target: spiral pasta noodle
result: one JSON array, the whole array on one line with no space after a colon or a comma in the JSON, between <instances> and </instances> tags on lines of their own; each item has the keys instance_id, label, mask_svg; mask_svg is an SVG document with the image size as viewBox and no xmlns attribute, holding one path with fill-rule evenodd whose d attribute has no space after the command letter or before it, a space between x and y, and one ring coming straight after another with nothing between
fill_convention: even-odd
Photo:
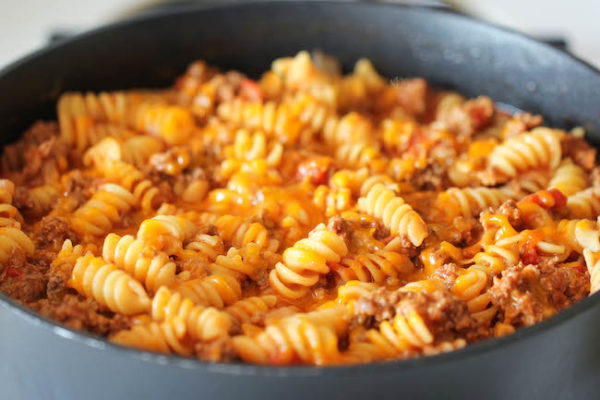
<instances>
[{"instance_id":1,"label":"spiral pasta noodle","mask_svg":"<svg viewBox=\"0 0 600 400\"><path fill-rule=\"evenodd\" d=\"M227 314L212 307L205 308L199 305L195 305L190 299L184 298L179 293L173 292L163 285L156 293L152 301L152 318L157 321L169 320L179 316L185 322L187 331L192 338L199 340L206 341L221 337L228 335L231 324L230 320Z\"/></svg>"},{"instance_id":2,"label":"spiral pasta noodle","mask_svg":"<svg viewBox=\"0 0 600 400\"><path fill-rule=\"evenodd\" d=\"M269 233L265 227L259 223L255 222L249 222L243 218L230 215L224 215L215 221L215 225L225 241L229 242L233 247L243 247L250 243L256 243L262 248L268 249L274 251L278 248L279 244L277 240L271 239Z\"/></svg>"},{"instance_id":3,"label":"spiral pasta noodle","mask_svg":"<svg viewBox=\"0 0 600 400\"><path fill-rule=\"evenodd\" d=\"M365 282L374 282L378 284L384 284L387 278L397 279L401 275L408 275L414 270L414 266L408 257L391 251L384 251L368 254L362 254L355 257L342 259L340 263L342 268L333 267L336 273L346 282L350 280L359 280Z\"/></svg>"},{"instance_id":4,"label":"spiral pasta noodle","mask_svg":"<svg viewBox=\"0 0 600 400\"><path fill-rule=\"evenodd\" d=\"M133 194L123 187L115 184L106 184L101 186L95 194L83 205L74 212L72 222L73 229L81 234L101 235L111 230L124 214L131 209L135 202Z\"/></svg>"},{"instance_id":5,"label":"spiral pasta noodle","mask_svg":"<svg viewBox=\"0 0 600 400\"><path fill-rule=\"evenodd\" d=\"M276 103L272 102L261 103L257 102L247 102L236 99L233 102L220 104L217 110L217 115L222 119L241 127L252 130L261 130L267 134L274 135L281 138L286 143L295 143L300 136L303 126L302 122L295 116L292 113L288 104L277 105Z\"/></svg>"},{"instance_id":6,"label":"spiral pasta noodle","mask_svg":"<svg viewBox=\"0 0 600 400\"><path fill-rule=\"evenodd\" d=\"M348 249L342 238L327 229L324 225L319 225L311 232L308 237L295 243L293 247L286 249L283 254L283 262L277 263L275 269L271 271L269 278L272 285L278 293L286 297L293 298L301 297L308 291L310 287L316 284L320 276L329 272L328 263L339 262L342 256L346 255Z\"/></svg>"},{"instance_id":7,"label":"spiral pasta noodle","mask_svg":"<svg viewBox=\"0 0 600 400\"><path fill-rule=\"evenodd\" d=\"M174 253L183 247L183 244L192 237L196 229L191 221L179 216L161 215L145 220L141 223L137 233L137 238L152 245L156 248L164 251L168 253Z\"/></svg>"},{"instance_id":8,"label":"spiral pasta noodle","mask_svg":"<svg viewBox=\"0 0 600 400\"><path fill-rule=\"evenodd\" d=\"M383 174L376 174L378 175L373 175L369 177L364 180L360 187L360 196L366 196L371 189L378 183L383 184L387 188L395 192L399 192L399 186L390 176Z\"/></svg>"},{"instance_id":9,"label":"spiral pasta noodle","mask_svg":"<svg viewBox=\"0 0 600 400\"><path fill-rule=\"evenodd\" d=\"M137 325L128 330L124 330L117 333L110 338L111 342L122 345L130 346L138 349L169 354L173 353L181 355L187 356L192 354L192 350L187 341L186 334L187 334L185 322L181 317L175 317L160 323L152 322L141 325Z\"/></svg>"},{"instance_id":10,"label":"spiral pasta noodle","mask_svg":"<svg viewBox=\"0 0 600 400\"><path fill-rule=\"evenodd\" d=\"M157 104L142 104L137 111L136 116L135 125L139 130L144 131L161 138L170 144L181 144L186 142L190 137L196 128L194 120L190 111L184 108L175 106L168 106Z\"/></svg>"},{"instance_id":11,"label":"spiral pasta noodle","mask_svg":"<svg viewBox=\"0 0 600 400\"><path fill-rule=\"evenodd\" d=\"M421 350L425 347L433 343L434 337L422 318L416 311L412 310L406 314L398 312L392 321L382 321L378 329L371 329L366 332L363 342L351 343L346 356L352 360L356 358L361 359L367 358L378 359L384 359L393 358L401 354L416 350Z\"/></svg>"},{"instance_id":12,"label":"spiral pasta noodle","mask_svg":"<svg viewBox=\"0 0 600 400\"><path fill-rule=\"evenodd\" d=\"M102 255L105 260L114 264L125 271L130 274L143 284L151 292L155 292L162 286L169 286L174 282L176 267L166 254L156 251L141 240L137 239L130 235L126 235L122 237L111 232L104 240Z\"/></svg>"},{"instance_id":13,"label":"spiral pasta noodle","mask_svg":"<svg viewBox=\"0 0 600 400\"><path fill-rule=\"evenodd\" d=\"M471 267L465 271L462 275L458 276L451 289L452 293L461 299L467 302L469 311L474 312L483 311L490 301L489 294L482 294L488 283L488 276L486 272L476 267Z\"/></svg>"},{"instance_id":14,"label":"spiral pasta noodle","mask_svg":"<svg viewBox=\"0 0 600 400\"><path fill-rule=\"evenodd\" d=\"M427 226L418 213L414 211L410 205L406 204L402 198L396 195L382 184L375 184L365 196L360 198L358 204L358 208L377 218L381 218L385 226L395 235L399 235L406 236L414 246L420 246L428 234Z\"/></svg>"},{"instance_id":15,"label":"spiral pasta noodle","mask_svg":"<svg viewBox=\"0 0 600 400\"><path fill-rule=\"evenodd\" d=\"M344 165L351 166L357 165L360 166L367 166L374 160L379 157L379 150L375 147L370 145L358 143L346 143L337 148L335 155L336 155L336 159Z\"/></svg>"},{"instance_id":16,"label":"spiral pasta noodle","mask_svg":"<svg viewBox=\"0 0 600 400\"><path fill-rule=\"evenodd\" d=\"M266 161L267 165L276 166L281 162L281 158L283 151L283 146L279 143L274 144L269 150L267 140L265 133L259 132L250 135L248 131L241 130L236 133L234 143L224 150L225 156L241 160L249 161L263 159Z\"/></svg>"},{"instance_id":17,"label":"spiral pasta noodle","mask_svg":"<svg viewBox=\"0 0 600 400\"><path fill-rule=\"evenodd\" d=\"M236 278L227 274L221 275L210 275L204 278L191 280L177 283L171 287L173 290L179 293L184 297L188 298L196 304L209 306L213 306L220 309L232 304L240 299L242 294L241 286Z\"/></svg>"},{"instance_id":18,"label":"spiral pasta noodle","mask_svg":"<svg viewBox=\"0 0 600 400\"><path fill-rule=\"evenodd\" d=\"M315 191L313 201L316 206L325 210L325 215L329 217L336 215L351 208L353 204L351 191L347 188L330 188L324 185L320 185Z\"/></svg>"},{"instance_id":19,"label":"spiral pasta noodle","mask_svg":"<svg viewBox=\"0 0 600 400\"><path fill-rule=\"evenodd\" d=\"M35 247L31 240L21 229L8 227L0 227L0 262L5 262L12 256L12 252L19 251L27 255L31 255L34 251Z\"/></svg>"},{"instance_id":20,"label":"spiral pasta noodle","mask_svg":"<svg viewBox=\"0 0 600 400\"><path fill-rule=\"evenodd\" d=\"M588 218L595 219L600 213L600 189L593 187L574 194L567 198L567 208L569 209L571 218Z\"/></svg>"},{"instance_id":21,"label":"spiral pasta noodle","mask_svg":"<svg viewBox=\"0 0 600 400\"><path fill-rule=\"evenodd\" d=\"M355 280L350 280L339 287L337 296L334 301L325 304L321 306L321 309L326 309L336 304L340 304L346 307L347 310L352 313L354 310L354 305L356 301L366 296L380 287L377 284Z\"/></svg>"},{"instance_id":22,"label":"spiral pasta noodle","mask_svg":"<svg viewBox=\"0 0 600 400\"><path fill-rule=\"evenodd\" d=\"M590 295L596 293L600 288L600 257L598 252L594 252L589 249L583 249L583 252L585 260L590 277Z\"/></svg>"},{"instance_id":23,"label":"spiral pasta noodle","mask_svg":"<svg viewBox=\"0 0 600 400\"><path fill-rule=\"evenodd\" d=\"M532 131L509 139L495 148L490 155L490 167L504 176L509 178L514 177L520 172L539 167L547 167L551 169L557 168L561 159L560 135L557 131L546 128L537 128Z\"/></svg>"},{"instance_id":24,"label":"spiral pasta noodle","mask_svg":"<svg viewBox=\"0 0 600 400\"><path fill-rule=\"evenodd\" d=\"M273 295L265 295L263 296L255 296L239 300L228 307L225 310L232 318L240 324L250 322L252 318L260 313L265 313L274 307L277 302L277 297Z\"/></svg>"},{"instance_id":25,"label":"spiral pasta noodle","mask_svg":"<svg viewBox=\"0 0 600 400\"><path fill-rule=\"evenodd\" d=\"M491 207L497 207L510 198L509 194L506 190L482 187L476 188L452 188L441 194L438 200L444 205L450 203L458 207L462 216L466 218L476 216L482 211Z\"/></svg>"},{"instance_id":26,"label":"spiral pasta noodle","mask_svg":"<svg viewBox=\"0 0 600 400\"><path fill-rule=\"evenodd\" d=\"M19 210L11 204L13 201L13 195L15 190L15 186L13 182L7 179L0 179L0 227L11 227L20 229L23 219L19 212Z\"/></svg>"},{"instance_id":27,"label":"spiral pasta noodle","mask_svg":"<svg viewBox=\"0 0 600 400\"><path fill-rule=\"evenodd\" d=\"M186 250L190 250L202 255L205 259L205 263L211 262L215 260L218 256L224 254L224 247L223 240L220 236L204 234L201 234L196 236L193 240L188 243L185 247Z\"/></svg>"},{"instance_id":28,"label":"spiral pasta noodle","mask_svg":"<svg viewBox=\"0 0 600 400\"><path fill-rule=\"evenodd\" d=\"M137 166L143 166L152 154L159 152L163 148L162 144L158 139L147 136L136 136L121 142L113 137L108 137L103 139L86 151L83 162L89 165L96 164L101 164L107 162L122 161Z\"/></svg>"},{"instance_id":29,"label":"spiral pasta noodle","mask_svg":"<svg viewBox=\"0 0 600 400\"><path fill-rule=\"evenodd\" d=\"M95 128L91 128L97 123L109 123L133 127L135 122L138 107L143 103L162 103L164 100L160 94L149 92L103 92L98 94L90 93L66 93L61 96L58 102L57 109L58 119L62 138L68 143L76 145L80 151L94 144L94 138L109 136L94 132ZM115 133L122 128L108 128L104 128L112 136L130 136L125 133Z\"/></svg>"},{"instance_id":30,"label":"spiral pasta noodle","mask_svg":"<svg viewBox=\"0 0 600 400\"><path fill-rule=\"evenodd\" d=\"M341 356L338 349L338 331L344 328L345 324L344 317L332 309L306 314L299 314L288 317L267 326L265 330L254 337L238 336L233 338L233 344L243 360L261 364L288 364L296 360L300 362L318 365L325 365L341 362Z\"/></svg>"},{"instance_id":31,"label":"spiral pasta noodle","mask_svg":"<svg viewBox=\"0 0 600 400\"><path fill-rule=\"evenodd\" d=\"M557 169L549 184L548 188L555 188L561 191L565 196L569 196L584 190L587 186L587 179L584 170L579 166L575 164L569 159L565 159Z\"/></svg>"},{"instance_id":32,"label":"spiral pasta noodle","mask_svg":"<svg viewBox=\"0 0 600 400\"><path fill-rule=\"evenodd\" d=\"M144 289L139 282L112 264L108 263L100 258L88 253L82 257L78 258L71 275L70 286L85 296L93 298L100 303L105 305L113 311L129 315L139 313L148 310L150 306L150 300Z\"/></svg>"}]
</instances>

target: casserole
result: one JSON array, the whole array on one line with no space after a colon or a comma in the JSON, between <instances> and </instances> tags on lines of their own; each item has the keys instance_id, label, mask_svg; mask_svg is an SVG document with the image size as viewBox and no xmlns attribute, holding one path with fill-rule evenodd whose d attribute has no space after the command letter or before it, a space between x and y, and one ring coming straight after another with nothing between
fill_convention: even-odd
<instances>
[{"instance_id":1,"label":"casserole","mask_svg":"<svg viewBox=\"0 0 600 400\"><path fill-rule=\"evenodd\" d=\"M266 69L268 62L281 55L290 55L303 48L319 48L338 57L346 66L361 56L369 57L386 76L422 76L436 85L457 90L468 95L485 94L500 102L543 115L549 125L564 127L585 124L590 142L598 144L600 77L594 69L561 52L527 38L455 15L435 10L390 5L292 2L187 7L99 29L42 51L7 68L0 76L2 98L0 134L7 144L33 120L53 114L53 106L59 94L68 90L97 90L165 85L194 58L202 58L223 68L238 68L252 75ZM278 368L231 364L210 364L125 349L84 334L56 326L0 295L1 346L2 372L6 382L0 390L6 398L139 398L182 397L231 398L244 394L257 398L271 395L300 398L396 397L401 394L416 398L485 396L489 398L522 397L592 397L599 350L593 339L599 331L597 296L587 299L547 321L505 338L490 340L450 354L407 361L358 366L320 369L304 367Z\"/></svg>"}]
</instances>

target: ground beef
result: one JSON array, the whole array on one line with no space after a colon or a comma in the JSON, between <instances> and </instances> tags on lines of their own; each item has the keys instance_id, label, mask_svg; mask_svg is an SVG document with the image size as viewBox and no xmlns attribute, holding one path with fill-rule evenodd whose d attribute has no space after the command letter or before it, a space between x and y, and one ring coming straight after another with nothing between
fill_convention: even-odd
<instances>
[{"instance_id":1,"label":"ground beef","mask_svg":"<svg viewBox=\"0 0 600 400\"><path fill-rule=\"evenodd\" d=\"M63 297L67 294L68 288L68 282L69 282L73 266L68 263L63 263L63 264L51 266L47 274L47 280L46 295L47 299L55 303L61 301Z\"/></svg>"},{"instance_id":2,"label":"ground beef","mask_svg":"<svg viewBox=\"0 0 600 400\"><path fill-rule=\"evenodd\" d=\"M443 123L450 132L458 136L471 136L477 131L488 125L494 114L494 105L490 98L482 96L477 98L467 101L461 105L452 108L438 116L438 121Z\"/></svg>"},{"instance_id":3,"label":"ground beef","mask_svg":"<svg viewBox=\"0 0 600 400\"><path fill-rule=\"evenodd\" d=\"M435 235L441 241L446 241L456 246L466 247L472 245L481 237L482 227L474 218L465 218L460 216L455 218L451 221L451 225L441 224L432 224L428 227L430 231L430 235Z\"/></svg>"},{"instance_id":4,"label":"ground beef","mask_svg":"<svg viewBox=\"0 0 600 400\"><path fill-rule=\"evenodd\" d=\"M492 118L495 110L493 101L489 97L483 96L482 96L466 101L462 107L466 114L470 120L470 124L473 130L476 131L481 129L488 125Z\"/></svg>"},{"instance_id":5,"label":"ground beef","mask_svg":"<svg viewBox=\"0 0 600 400\"><path fill-rule=\"evenodd\" d=\"M597 187L595 186L600 186L600 167L594 167L591 172L590 176L591 182L591 186Z\"/></svg>"},{"instance_id":6,"label":"ground beef","mask_svg":"<svg viewBox=\"0 0 600 400\"><path fill-rule=\"evenodd\" d=\"M362 322L369 327L376 327L384 320L391 320L398 312L407 315L413 311L417 312L423 319L436 340L452 340L462 336L472 339L479 335L477 331L477 323L469 314L466 303L446 291L437 291L431 294L418 292L411 292L393 291L381 288L356 301L355 306L355 313L357 321Z\"/></svg>"},{"instance_id":7,"label":"ground beef","mask_svg":"<svg viewBox=\"0 0 600 400\"><path fill-rule=\"evenodd\" d=\"M539 115L535 115L528 113L520 113L515 115L508 121L506 123L503 129L503 138L506 139L519 135L536 127L542 124L543 121L543 117Z\"/></svg>"},{"instance_id":8,"label":"ground beef","mask_svg":"<svg viewBox=\"0 0 600 400\"><path fill-rule=\"evenodd\" d=\"M13 200L12 204L23 213L26 214L35 208L35 204L33 200L30 195L29 189L25 187L21 186L16 186L13 196Z\"/></svg>"},{"instance_id":9,"label":"ground beef","mask_svg":"<svg viewBox=\"0 0 600 400\"><path fill-rule=\"evenodd\" d=\"M26 148L23 154L23 168L20 175L20 180L27 183L31 187L37 186L56 181L60 175L68 165L69 155L72 149L67 143L53 136L49 139L41 143L37 146L30 146Z\"/></svg>"},{"instance_id":10,"label":"ground beef","mask_svg":"<svg viewBox=\"0 0 600 400\"><path fill-rule=\"evenodd\" d=\"M89 331L102 336L108 335L130 327L130 318L121 314L115 314L92 299L87 299L75 294L66 294L61 302L57 303L44 299L33 305L33 308L43 315L74 329Z\"/></svg>"},{"instance_id":11,"label":"ground beef","mask_svg":"<svg viewBox=\"0 0 600 400\"><path fill-rule=\"evenodd\" d=\"M595 166L596 150L592 147L582 138L568 134L561 137L561 148L563 157L569 157L578 165L587 170L591 170Z\"/></svg>"},{"instance_id":12,"label":"ground beef","mask_svg":"<svg viewBox=\"0 0 600 400\"><path fill-rule=\"evenodd\" d=\"M26 303L37 301L45 296L47 280L45 275L39 266L33 264L27 261L25 255L20 252L14 252L5 264L0 272L0 290L9 296L21 302Z\"/></svg>"},{"instance_id":13,"label":"ground beef","mask_svg":"<svg viewBox=\"0 0 600 400\"><path fill-rule=\"evenodd\" d=\"M73 171L65 175L63 179L64 185L65 195L69 200L70 208L75 209L84 203L92 195L93 181L91 178L87 177L79 170L73 170Z\"/></svg>"},{"instance_id":14,"label":"ground beef","mask_svg":"<svg viewBox=\"0 0 600 400\"><path fill-rule=\"evenodd\" d=\"M586 297L589 290L589 276L584 268L557 267L550 264L532 265L525 265L522 263L503 271L500 277L495 277L493 285L489 290L494 305L498 306L505 322L517 326L529 326L549 317L558 311Z\"/></svg>"},{"instance_id":15,"label":"ground beef","mask_svg":"<svg viewBox=\"0 0 600 400\"><path fill-rule=\"evenodd\" d=\"M18 142L5 146L2 161L2 169L3 173L14 172L18 172L22 170L24 166L24 155L27 149L31 147L35 148L42 143L51 139L52 137L57 136L59 131L58 124L54 122L47 122L39 121L34 124L23 136Z\"/></svg>"},{"instance_id":16,"label":"ground beef","mask_svg":"<svg viewBox=\"0 0 600 400\"><path fill-rule=\"evenodd\" d=\"M398 102L402 107L403 109L416 116L422 116L427 111L427 100L429 89L427 82L421 78L416 78L414 79L407 79L399 81L394 84L396 91Z\"/></svg>"},{"instance_id":17,"label":"ground beef","mask_svg":"<svg viewBox=\"0 0 600 400\"><path fill-rule=\"evenodd\" d=\"M505 202L499 207L498 212L499 213L508 217L508 221L513 227L517 229L522 226L523 222L521 211L519 210L515 201L511 199Z\"/></svg>"},{"instance_id":18,"label":"ground beef","mask_svg":"<svg viewBox=\"0 0 600 400\"><path fill-rule=\"evenodd\" d=\"M244 75L236 71L231 71L217 77L223 80L217 86L217 94L216 98L218 103L231 101L235 97L239 94L246 98L250 100L254 100L253 96L249 92L248 90L240 90L243 88L242 83L245 78Z\"/></svg>"},{"instance_id":19,"label":"ground beef","mask_svg":"<svg viewBox=\"0 0 600 400\"><path fill-rule=\"evenodd\" d=\"M415 187L416 190L423 191L430 190L439 191L444 189L448 182L447 175L447 167L436 163L430 163L427 167L415 173L411 180L411 184Z\"/></svg>"},{"instance_id":20,"label":"ground beef","mask_svg":"<svg viewBox=\"0 0 600 400\"><path fill-rule=\"evenodd\" d=\"M468 311L466 303L447 292L437 291L431 294L409 292L405 298L401 300L397 307L396 311L408 316L413 309L422 317L434 336L438 340L450 340L455 338L455 334L459 332L465 332L477 324L470 315Z\"/></svg>"},{"instance_id":21,"label":"ground beef","mask_svg":"<svg viewBox=\"0 0 600 400\"><path fill-rule=\"evenodd\" d=\"M352 228L352 223L345 219L337 216L330 219L327 226L346 241L348 240L348 236L352 234L353 229Z\"/></svg>"},{"instance_id":22,"label":"ground beef","mask_svg":"<svg viewBox=\"0 0 600 400\"><path fill-rule=\"evenodd\" d=\"M437 279L443 282L449 290L453 286L456 279L461 273L461 268L455 263L445 263L440 267L435 270L432 275L432 278Z\"/></svg>"},{"instance_id":23,"label":"ground beef","mask_svg":"<svg viewBox=\"0 0 600 400\"><path fill-rule=\"evenodd\" d=\"M547 294L549 303L558 310L560 310L570 306L574 303L587 297L589 293L589 275L585 266L581 265L578 267L561 267L557 268L550 265L540 265L541 275L540 282Z\"/></svg>"},{"instance_id":24,"label":"ground beef","mask_svg":"<svg viewBox=\"0 0 600 400\"><path fill-rule=\"evenodd\" d=\"M70 227L67 221L59 217L51 216L46 216L34 226L33 238L36 243L38 248L45 248L53 250L57 252L60 250L65 240L68 239L73 242L77 242L77 235Z\"/></svg>"}]
</instances>

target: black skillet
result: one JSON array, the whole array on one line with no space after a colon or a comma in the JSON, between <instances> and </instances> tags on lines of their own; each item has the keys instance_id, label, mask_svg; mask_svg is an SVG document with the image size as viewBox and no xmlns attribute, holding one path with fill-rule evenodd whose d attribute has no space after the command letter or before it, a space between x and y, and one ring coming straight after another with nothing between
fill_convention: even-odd
<instances>
[{"instance_id":1,"label":"black skillet","mask_svg":"<svg viewBox=\"0 0 600 400\"><path fill-rule=\"evenodd\" d=\"M582 124L588 128L588 140L600 144L600 73L590 66L561 51L521 35L444 11L392 5L328 2L264 3L184 7L105 27L42 50L0 71L0 136L4 144L14 140L37 118L54 118L54 101L65 90L100 90L167 85L191 61L200 57L223 68L236 68L255 76L269 67L270 60L302 50L318 48L337 57L348 67L359 57L367 57L388 77L422 76L439 86L454 88L468 95L488 95L497 101L546 116L546 123L567 128ZM600 398L600 296L592 296L545 322L503 338L486 341L449 354L412 360L346 367L263 367L241 364L208 364L188 359L158 355L115 346L93 336L57 326L0 294L0 399L277 399L353 399L382 398L405 399L438 398L525 399Z\"/></svg>"}]
</instances>

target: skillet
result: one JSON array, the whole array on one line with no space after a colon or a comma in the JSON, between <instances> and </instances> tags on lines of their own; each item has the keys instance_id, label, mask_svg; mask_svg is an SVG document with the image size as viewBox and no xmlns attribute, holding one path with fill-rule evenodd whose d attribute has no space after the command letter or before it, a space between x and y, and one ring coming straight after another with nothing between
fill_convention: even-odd
<instances>
[{"instance_id":1,"label":"skillet","mask_svg":"<svg viewBox=\"0 0 600 400\"><path fill-rule=\"evenodd\" d=\"M36 52L0 71L0 144L14 141L35 119L55 119L54 105L60 93L69 90L105 90L168 85L193 59L202 58L224 69L235 68L254 76L267 69L273 59L316 47L339 58L346 69L360 57L368 57L384 76L422 76L435 85L457 90L469 96L488 95L498 102L545 116L546 124L566 128L582 124L588 131L587 140L600 145L600 72L584 62L531 38L445 11L391 4L287 1L184 6L100 28ZM464 398L571 398L575 399L598 398L597 376L600 366L600 295L592 296L547 321L505 337L471 345L452 353L403 361L341 367L264 367L242 364L209 364L179 357L159 355L116 346L94 336L60 327L0 294L0 399L148 399L181 398L232 399L244 396L254 399Z\"/></svg>"}]
</instances>

